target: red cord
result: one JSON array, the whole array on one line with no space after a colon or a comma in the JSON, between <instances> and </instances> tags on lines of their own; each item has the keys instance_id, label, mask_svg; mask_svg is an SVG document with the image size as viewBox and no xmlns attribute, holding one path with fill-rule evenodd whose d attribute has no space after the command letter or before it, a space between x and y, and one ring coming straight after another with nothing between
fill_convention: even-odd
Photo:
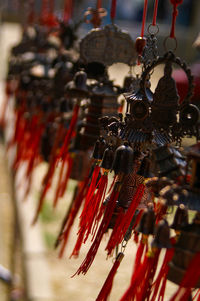
<instances>
[{"instance_id":1,"label":"red cord","mask_svg":"<svg viewBox=\"0 0 200 301\"><path fill-rule=\"evenodd\" d=\"M72 16L73 3L72 1L74 0L66 0L65 3L64 11L64 15L63 18L65 23L66 21L66 23L70 21L68 20L70 20Z\"/></svg>"},{"instance_id":2,"label":"red cord","mask_svg":"<svg viewBox=\"0 0 200 301\"><path fill-rule=\"evenodd\" d=\"M55 2L54 4L55 1L53 0L49 0L49 8L50 14L53 14L54 10L54 6Z\"/></svg>"},{"instance_id":3,"label":"red cord","mask_svg":"<svg viewBox=\"0 0 200 301\"><path fill-rule=\"evenodd\" d=\"M152 25L155 26L156 24L157 13L158 5L158 0L155 0L154 8L153 19Z\"/></svg>"},{"instance_id":4,"label":"red cord","mask_svg":"<svg viewBox=\"0 0 200 301\"><path fill-rule=\"evenodd\" d=\"M102 0L97 0L97 3L96 8L98 9L102 7Z\"/></svg>"},{"instance_id":5,"label":"red cord","mask_svg":"<svg viewBox=\"0 0 200 301\"><path fill-rule=\"evenodd\" d=\"M183 0L170 0L170 1L173 6L172 22L170 34L170 38L175 38L175 26L176 18L178 14L178 10L177 9L178 5L182 4Z\"/></svg>"},{"instance_id":6,"label":"red cord","mask_svg":"<svg viewBox=\"0 0 200 301\"><path fill-rule=\"evenodd\" d=\"M110 15L112 22L115 18L116 14L116 6L117 0L112 0L111 7L111 11Z\"/></svg>"},{"instance_id":7,"label":"red cord","mask_svg":"<svg viewBox=\"0 0 200 301\"><path fill-rule=\"evenodd\" d=\"M143 39L144 35L144 30L146 18L147 10L148 0L145 0L144 3L143 15L142 22L141 36Z\"/></svg>"}]
</instances>

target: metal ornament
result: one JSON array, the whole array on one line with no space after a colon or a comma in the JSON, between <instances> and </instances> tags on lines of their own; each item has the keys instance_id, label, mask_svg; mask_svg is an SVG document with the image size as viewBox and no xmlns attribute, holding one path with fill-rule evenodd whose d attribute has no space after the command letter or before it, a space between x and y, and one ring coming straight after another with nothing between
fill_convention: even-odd
<instances>
[{"instance_id":1,"label":"metal ornament","mask_svg":"<svg viewBox=\"0 0 200 301\"><path fill-rule=\"evenodd\" d=\"M156 59L158 55L157 40L156 36L154 34L150 34L147 36L146 43L146 44L143 50L142 56L141 56L140 60L143 64L145 68L148 64L149 64L154 60Z\"/></svg>"},{"instance_id":2,"label":"metal ornament","mask_svg":"<svg viewBox=\"0 0 200 301\"><path fill-rule=\"evenodd\" d=\"M109 66L115 63L122 63L126 64L131 65L133 64L135 60L136 54L133 41L129 34L125 31L123 31L113 24L108 24L103 29L99 28L93 29L84 37L80 43L80 58L84 63L97 62L101 63L107 66Z\"/></svg>"},{"instance_id":3,"label":"metal ornament","mask_svg":"<svg viewBox=\"0 0 200 301\"><path fill-rule=\"evenodd\" d=\"M200 112L198 108L194 105L189 103L193 92L193 78L190 69L178 58L170 51L162 57L158 57L146 66L141 76L140 89L131 94L126 94L125 96L127 103L127 116L125 126L121 133L121 138L132 143L154 143L157 145L164 145L174 141L180 144L183 137L187 135L199 137L198 121ZM181 105L179 102L179 97L177 93L176 84L172 76L172 64L176 64L184 70L188 80L188 91ZM161 64L165 64L164 70L164 74L160 79L152 96L152 94L148 86L147 82L154 68Z\"/></svg>"}]
</instances>

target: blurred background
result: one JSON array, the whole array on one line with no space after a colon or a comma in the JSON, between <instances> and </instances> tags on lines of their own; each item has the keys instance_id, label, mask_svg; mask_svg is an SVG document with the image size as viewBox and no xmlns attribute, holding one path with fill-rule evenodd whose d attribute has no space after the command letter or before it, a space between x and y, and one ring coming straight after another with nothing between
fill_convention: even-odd
<instances>
[{"instance_id":1,"label":"blurred background","mask_svg":"<svg viewBox=\"0 0 200 301\"><path fill-rule=\"evenodd\" d=\"M1 204L0 211L0 301L16 300L49 301L64 300L77 301L81 300L90 301L95 299L112 265L112 259L106 260L104 252L105 240L103 243L93 266L86 276L71 277L79 266L87 252L88 246L84 246L80 259L68 259L77 229L75 224L73 236L70 240L70 244L66 251L66 255L63 260L58 260L56 252L52 249L63 216L71 198L70 191L61 202L57 211L53 212L52 207L48 200L41 215L40 224L34 228L30 226L33 208L39 193L38 183L42 178L47 166L40 166L36 172L37 176L34 180L34 186L29 200L21 208L13 190L12 179L10 178L5 157L5 148L1 142L0 147L0 200ZM9 55L9 49L20 41L22 28L26 20L27 0L0 0L0 103L4 97L4 80L6 76L7 62ZM193 45L198 36L200 28L200 1L194 0L184 0L179 9L176 25L176 36L178 43L176 54L190 64L197 63L200 58L198 48ZM123 29L128 30L133 39L140 36L144 0L117 0L117 7L116 24ZM133 245L129 245L126 252L126 257L117 275L110 301L118 300L127 286L129 282L133 260ZM163 41L169 35L172 11L172 7L169 0L159 0L157 23L159 27L158 40L159 55L164 52ZM96 7L96 1L74 0L73 20L79 21L88 7ZM121 83L129 68L122 69L118 67L111 67L112 78ZM152 22L154 0L149 0L146 26ZM93 26L83 23L78 33L80 38L86 34ZM61 16L64 1L56 0L55 4L56 16ZM169 282L166 301L173 292L174 286ZM40 13L41 0L35 0L36 6L36 12ZM104 0L102 6L109 11L110 1ZM109 13L103 20L103 25L110 23ZM74 181L70 180L71 193L75 185Z\"/></svg>"}]
</instances>

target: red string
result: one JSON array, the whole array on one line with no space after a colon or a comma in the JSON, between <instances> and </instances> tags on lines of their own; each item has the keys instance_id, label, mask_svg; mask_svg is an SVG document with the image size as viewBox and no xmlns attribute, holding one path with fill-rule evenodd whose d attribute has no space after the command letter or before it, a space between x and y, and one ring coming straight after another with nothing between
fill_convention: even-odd
<instances>
[{"instance_id":1,"label":"red string","mask_svg":"<svg viewBox=\"0 0 200 301\"><path fill-rule=\"evenodd\" d=\"M33 24L35 19L35 15L34 6L35 2L34 4L34 0L30 0L29 3L29 11L27 19L27 23L29 24Z\"/></svg>"},{"instance_id":2,"label":"red string","mask_svg":"<svg viewBox=\"0 0 200 301\"><path fill-rule=\"evenodd\" d=\"M102 7L102 0L97 0L97 3L96 8L98 9Z\"/></svg>"},{"instance_id":3,"label":"red string","mask_svg":"<svg viewBox=\"0 0 200 301\"><path fill-rule=\"evenodd\" d=\"M175 38L175 26L176 18L178 14L178 10L177 9L178 5L182 4L183 0L170 0L170 1L173 6L172 22L170 36L170 38Z\"/></svg>"},{"instance_id":4,"label":"red string","mask_svg":"<svg viewBox=\"0 0 200 301\"><path fill-rule=\"evenodd\" d=\"M54 2L56 1L52 0L49 0L49 10L52 15L54 11L54 5L55 3Z\"/></svg>"},{"instance_id":5,"label":"red string","mask_svg":"<svg viewBox=\"0 0 200 301\"><path fill-rule=\"evenodd\" d=\"M111 7L111 11L110 15L112 22L115 18L116 14L116 6L117 0L112 0Z\"/></svg>"},{"instance_id":6,"label":"red string","mask_svg":"<svg viewBox=\"0 0 200 301\"><path fill-rule=\"evenodd\" d=\"M65 1L64 14L63 18L64 22L68 23L72 16L73 3L72 0L67 0Z\"/></svg>"},{"instance_id":7,"label":"red string","mask_svg":"<svg viewBox=\"0 0 200 301\"><path fill-rule=\"evenodd\" d=\"M158 5L158 0L155 0L154 8L153 19L152 25L155 26L156 24L157 13Z\"/></svg>"},{"instance_id":8,"label":"red string","mask_svg":"<svg viewBox=\"0 0 200 301\"><path fill-rule=\"evenodd\" d=\"M144 5L143 13L142 24L141 33L141 37L144 37L144 30L146 19L147 10L148 0L145 0Z\"/></svg>"}]
</instances>

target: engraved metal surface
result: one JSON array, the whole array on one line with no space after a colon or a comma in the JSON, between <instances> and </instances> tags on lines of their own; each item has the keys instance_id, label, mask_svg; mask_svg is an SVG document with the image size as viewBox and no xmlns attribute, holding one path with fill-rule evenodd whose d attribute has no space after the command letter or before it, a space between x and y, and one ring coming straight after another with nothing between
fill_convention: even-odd
<instances>
[{"instance_id":1,"label":"engraved metal surface","mask_svg":"<svg viewBox=\"0 0 200 301\"><path fill-rule=\"evenodd\" d=\"M134 47L134 43L132 39L128 33L119 29L116 25L110 24L101 29L102 28L97 28L92 30L81 40L80 45L80 59L85 63L98 62L108 66L118 62L130 65L134 63L136 55L135 49Z\"/></svg>"}]
</instances>

